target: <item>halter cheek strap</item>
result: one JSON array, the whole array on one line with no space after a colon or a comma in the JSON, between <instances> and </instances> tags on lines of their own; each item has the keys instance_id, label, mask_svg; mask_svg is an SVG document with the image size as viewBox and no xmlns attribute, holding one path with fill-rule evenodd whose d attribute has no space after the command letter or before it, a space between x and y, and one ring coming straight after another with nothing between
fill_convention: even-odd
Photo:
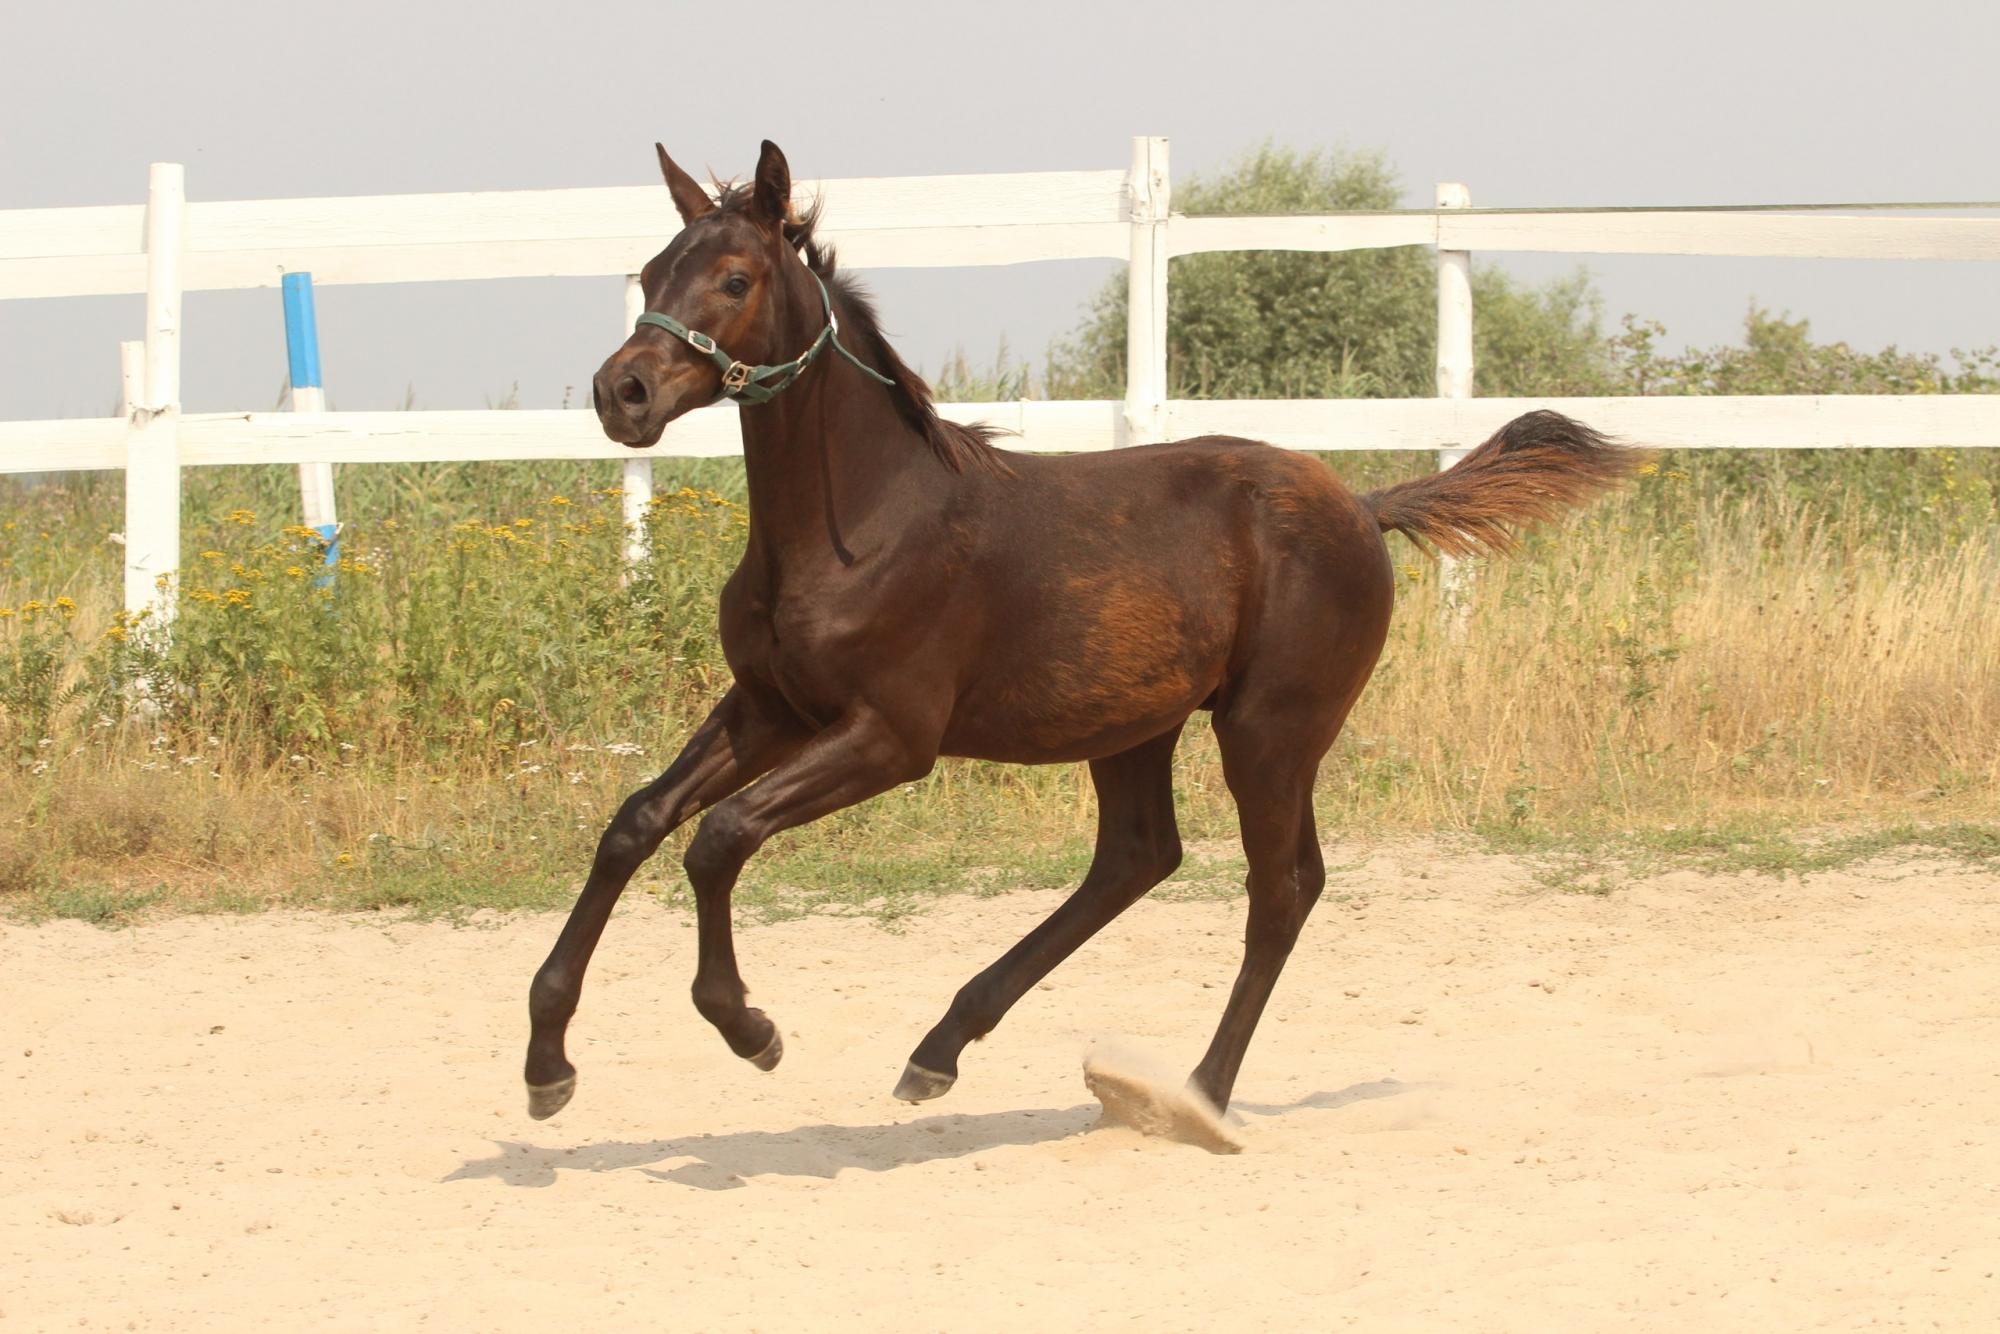
<instances>
[{"instance_id":1,"label":"halter cheek strap","mask_svg":"<svg viewBox=\"0 0 2000 1334\"><path fill-rule=\"evenodd\" d=\"M811 345L797 359L776 365L749 366L734 359L707 334L691 329L669 315L648 311L639 316L634 327L652 325L676 336L714 363L721 372L723 396L752 404L766 403L792 384L829 344L852 365L883 385L893 386L894 381L860 362L838 339L838 324L826 286L817 274L808 269L821 293L826 322Z\"/></svg>"}]
</instances>

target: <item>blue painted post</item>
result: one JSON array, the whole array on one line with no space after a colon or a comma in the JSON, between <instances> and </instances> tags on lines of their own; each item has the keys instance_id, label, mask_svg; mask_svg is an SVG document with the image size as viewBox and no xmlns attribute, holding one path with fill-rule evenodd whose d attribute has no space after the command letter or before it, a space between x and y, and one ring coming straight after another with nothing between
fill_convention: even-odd
<instances>
[{"instance_id":1,"label":"blue painted post","mask_svg":"<svg viewBox=\"0 0 2000 1334\"><path fill-rule=\"evenodd\" d=\"M285 273L282 287L292 411L322 413L326 408L321 377L313 286L310 272ZM337 563L339 530L331 464L326 462L303 462L299 466L303 524L319 533L325 544L324 563L330 567Z\"/></svg>"}]
</instances>

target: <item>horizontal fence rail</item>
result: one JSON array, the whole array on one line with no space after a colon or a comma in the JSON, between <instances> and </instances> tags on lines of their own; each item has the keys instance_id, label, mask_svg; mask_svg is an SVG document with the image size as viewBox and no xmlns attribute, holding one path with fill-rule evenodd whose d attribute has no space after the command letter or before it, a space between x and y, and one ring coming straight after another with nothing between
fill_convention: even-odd
<instances>
[{"instance_id":1,"label":"horizontal fence rail","mask_svg":"<svg viewBox=\"0 0 2000 1334\"><path fill-rule=\"evenodd\" d=\"M1172 255L1253 249L1327 252L1423 245L1454 251L1857 259L2000 260L2000 218L1881 217L1795 213L1593 210L1458 210L1434 212L1267 217L1257 216L1176 217L1170 222L1169 247Z\"/></svg>"},{"instance_id":2,"label":"horizontal fence rail","mask_svg":"<svg viewBox=\"0 0 2000 1334\"><path fill-rule=\"evenodd\" d=\"M319 285L527 277L620 275L636 271L680 225L658 186L187 204L184 291L279 287L286 272L310 271ZM1164 219L1169 256L1257 249L1326 252L1423 245L1462 251L1810 258L2000 260L2000 218L1897 217L1776 211L1460 209L1293 216L1172 216ZM980 266L1075 258L1129 258L1131 220L1127 173L1102 171L802 182L799 195L824 203L822 234L840 245L844 262L855 267ZM0 299L143 293L146 289L145 206L124 206L0 211Z\"/></svg>"},{"instance_id":3,"label":"horizontal fence rail","mask_svg":"<svg viewBox=\"0 0 2000 1334\"><path fill-rule=\"evenodd\" d=\"M1955 260L2000 260L2000 217L1964 216L2000 203L1617 209L1478 209L1460 185L1439 186L1437 208L1308 216L1187 216L1173 213L1166 139L1135 138L1127 169L803 182L797 196L823 207L821 229L852 267L982 266L1080 258L1128 262L1128 381L1123 401L941 404L947 417L1002 427L1013 449L1080 453L1196 434L1238 434L1301 450L1435 450L1447 462L1521 412L1550 406L1638 444L1674 448L2000 447L2000 396L1674 397L1510 400L1473 398L1468 258L1471 251ZM650 493L649 458L740 454L735 408L706 409L675 422L659 445L636 452L605 439L589 411L322 412L295 400L294 411L182 414L179 403L181 298L186 291L277 287L299 272L322 284L635 274L679 227L661 186L253 201L185 202L179 166L155 165L146 204L0 211L0 300L143 293L148 297L144 356L124 355L127 417L0 423L0 473L127 469L127 607L146 606L178 563L179 468L223 464L387 463L456 460L621 459L633 495ZM1167 271L1172 257L1239 250L1336 251L1432 246L1440 270L1439 398L1414 400L1190 401L1166 398Z\"/></svg>"},{"instance_id":4,"label":"horizontal fence rail","mask_svg":"<svg viewBox=\"0 0 2000 1334\"><path fill-rule=\"evenodd\" d=\"M310 271L318 285L528 277L624 275L637 272L680 226L664 188L656 186L187 204L184 291L277 287L286 272ZM823 201L822 235L840 245L844 262L857 267L977 266L1065 258L1126 258L1129 243L1125 172L1097 171L802 182L798 197ZM147 290L144 205L0 212L0 299L138 293Z\"/></svg>"},{"instance_id":5,"label":"horizontal fence rail","mask_svg":"<svg viewBox=\"0 0 2000 1334\"><path fill-rule=\"evenodd\" d=\"M1426 451L1479 442L1520 413L1545 407L1580 418L1606 433L1657 448L2000 448L2000 395L1904 395L1900 396L1755 396L1429 399L1425 400L1179 400L1166 405L1164 439L1210 434L1236 435L1307 451ZM186 414L179 421L179 452L182 465L568 460L735 456L742 453L735 409L724 404L681 418L658 446L636 450L608 440L590 411L556 410ZM1023 401L938 404L941 414L956 421L988 423L1010 433L998 442L1005 448L1042 453L1081 453L1125 447L1130 441L1122 401ZM122 418L0 423L0 473L116 470L125 466L128 425Z\"/></svg>"}]
</instances>

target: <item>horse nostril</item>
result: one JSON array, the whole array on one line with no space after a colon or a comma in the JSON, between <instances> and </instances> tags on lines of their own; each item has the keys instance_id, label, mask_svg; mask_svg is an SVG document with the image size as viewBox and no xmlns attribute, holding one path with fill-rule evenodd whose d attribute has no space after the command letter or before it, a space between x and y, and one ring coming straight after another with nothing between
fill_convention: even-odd
<instances>
[{"instance_id":1,"label":"horse nostril","mask_svg":"<svg viewBox=\"0 0 2000 1334\"><path fill-rule=\"evenodd\" d=\"M628 407L643 408L649 403L650 395L648 387L635 375L628 373L619 380L615 387L615 393L620 402Z\"/></svg>"}]
</instances>

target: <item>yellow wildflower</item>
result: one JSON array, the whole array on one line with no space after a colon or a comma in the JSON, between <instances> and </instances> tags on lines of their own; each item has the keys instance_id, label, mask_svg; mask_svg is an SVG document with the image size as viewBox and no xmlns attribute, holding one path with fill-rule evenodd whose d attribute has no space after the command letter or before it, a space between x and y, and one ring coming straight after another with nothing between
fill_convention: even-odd
<instances>
[{"instance_id":1,"label":"yellow wildflower","mask_svg":"<svg viewBox=\"0 0 2000 1334\"><path fill-rule=\"evenodd\" d=\"M66 596L59 596L54 601L54 607L62 613L65 618L73 617L77 610L77 605L74 600Z\"/></svg>"},{"instance_id":2,"label":"yellow wildflower","mask_svg":"<svg viewBox=\"0 0 2000 1334\"><path fill-rule=\"evenodd\" d=\"M1658 462L1650 460L1641 464L1637 470L1638 475L1647 476L1656 474L1659 470Z\"/></svg>"},{"instance_id":3,"label":"yellow wildflower","mask_svg":"<svg viewBox=\"0 0 2000 1334\"><path fill-rule=\"evenodd\" d=\"M225 521L244 526L249 526L255 522L255 512L247 509L236 509L229 512Z\"/></svg>"},{"instance_id":4,"label":"yellow wildflower","mask_svg":"<svg viewBox=\"0 0 2000 1334\"><path fill-rule=\"evenodd\" d=\"M305 578L305 572L300 566L288 566L285 571L286 576L295 580L299 580Z\"/></svg>"},{"instance_id":5,"label":"yellow wildflower","mask_svg":"<svg viewBox=\"0 0 2000 1334\"><path fill-rule=\"evenodd\" d=\"M568 498L561 495L556 495L551 497L547 503L553 506L569 506L573 502Z\"/></svg>"},{"instance_id":6,"label":"yellow wildflower","mask_svg":"<svg viewBox=\"0 0 2000 1334\"><path fill-rule=\"evenodd\" d=\"M200 553L200 558L209 561L219 561L225 559L224 552L213 550L207 550Z\"/></svg>"}]
</instances>

